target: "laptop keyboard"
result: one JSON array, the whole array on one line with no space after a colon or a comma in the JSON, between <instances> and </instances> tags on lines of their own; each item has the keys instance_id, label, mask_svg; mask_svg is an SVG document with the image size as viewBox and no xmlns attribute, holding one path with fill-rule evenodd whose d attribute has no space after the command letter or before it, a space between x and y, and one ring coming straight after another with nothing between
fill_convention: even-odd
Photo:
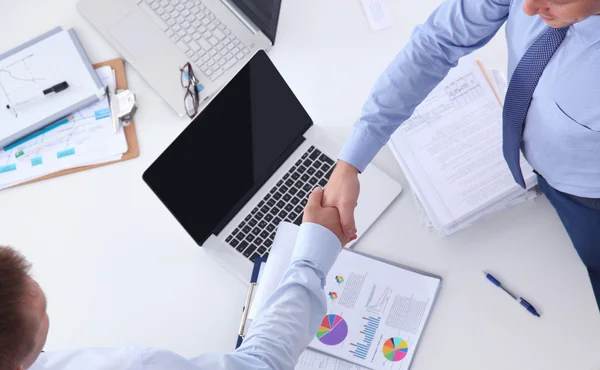
<instances>
[{"instance_id":1,"label":"laptop keyboard","mask_svg":"<svg viewBox=\"0 0 600 370\"><path fill-rule=\"evenodd\" d=\"M140 7L194 64L198 66L199 70L212 81L214 81L235 65L249 53L248 48L223 24L213 14L200 0L134 0Z\"/></svg>"},{"instance_id":2,"label":"laptop keyboard","mask_svg":"<svg viewBox=\"0 0 600 370\"><path fill-rule=\"evenodd\" d=\"M294 165L246 217L226 239L227 243L252 261L259 257L268 257L275 235L278 224L282 221L287 221L298 225L302 224L303 211L310 193L317 186L324 187L327 183L334 166L334 161L313 146L311 146Z\"/></svg>"}]
</instances>

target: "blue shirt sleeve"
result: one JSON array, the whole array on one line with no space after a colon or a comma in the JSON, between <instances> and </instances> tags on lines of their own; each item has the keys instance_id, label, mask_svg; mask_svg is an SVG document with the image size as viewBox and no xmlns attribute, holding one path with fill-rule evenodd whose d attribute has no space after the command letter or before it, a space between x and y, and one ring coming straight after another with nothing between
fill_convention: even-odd
<instances>
[{"instance_id":1,"label":"blue shirt sleeve","mask_svg":"<svg viewBox=\"0 0 600 370\"><path fill-rule=\"evenodd\" d=\"M207 354L191 360L202 369L289 370L294 368L300 356L314 337L327 308L324 290L325 279L341 250L341 242L331 231L320 225L312 223L303 223L300 229L290 265L283 276L277 289L267 301L253 322L243 343L235 352L225 355Z\"/></svg>"},{"instance_id":2,"label":"blue shirt sleeve","mask_svg":"<svg viewBox=\"0 0 600 370\"><path fill-rule=\"evenodd\" d=\"M398 127L411 116L414 110L443 79L451 68L457 65L459 58L485 45L496 33L509 16L510 0L446 0L428 19L425 24L416 27L410 41L391 63L377 81L349 138L337 157L351 164L362 172L368 165Z\"/></svg>"}]
</instances>

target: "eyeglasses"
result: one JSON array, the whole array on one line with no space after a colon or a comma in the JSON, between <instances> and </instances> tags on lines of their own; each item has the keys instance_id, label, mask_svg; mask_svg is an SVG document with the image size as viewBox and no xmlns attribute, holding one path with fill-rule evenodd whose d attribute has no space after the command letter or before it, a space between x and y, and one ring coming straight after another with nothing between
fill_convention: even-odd
<instances>
[{"instance_id":1,"label":"eyeglasses","mask_svg":"<svg viewBox=\"0 0 600 370\"><path fill-rule=\"evenodd\" d=\"M180 68L181 74L181 85L187 89L184 99L184 104L186 111L187 115L191 118L195 117L198 113L199 103L199 94L204 88L194 74L192 67L190 63L186 63L183 68Z\"/></svg>"}]
</instances>

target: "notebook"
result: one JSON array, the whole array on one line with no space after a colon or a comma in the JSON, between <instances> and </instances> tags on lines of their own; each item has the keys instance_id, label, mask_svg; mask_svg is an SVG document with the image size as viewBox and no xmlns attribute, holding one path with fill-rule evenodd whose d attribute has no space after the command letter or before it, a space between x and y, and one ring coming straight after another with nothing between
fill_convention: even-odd
<instances>
[{"instance_id":1,"label":"notebook","mask_svg":"<svg viewBox=\"0 0 600 370\"><path fill-rule=\"evenodd\" d=\"M95 102L103 95L102 85L83 49L74 30L55 29L5 53L0 55L0 123L0 147L4 147L15 141ZM65 81L69 86L65 90L34 99L44 91Z\"/></svg>"},{"instance_id":2,"label":"notebook","mask_svg":"<svg viewBox=\"0 0 600 370\"><path fill-rule=\"evenodd\" d=\"M336 362L335 358L370 369L386 369L405 370L410 368L424 330L441 286L440 277L377 259L345 248L341 253L327 277L325 289L328 305L327 311L309 348L331 357L331 361L322 357L316 363ZM299 229L296 225L283 222L279 226L268 261L258 281L257 290L248 315L249 321L254 320L264 303L277 287L290 261ZM299 369L307 369L307 360L315 357L314 353L307 352L302 357Z\"/></svg>"}]
</instances>

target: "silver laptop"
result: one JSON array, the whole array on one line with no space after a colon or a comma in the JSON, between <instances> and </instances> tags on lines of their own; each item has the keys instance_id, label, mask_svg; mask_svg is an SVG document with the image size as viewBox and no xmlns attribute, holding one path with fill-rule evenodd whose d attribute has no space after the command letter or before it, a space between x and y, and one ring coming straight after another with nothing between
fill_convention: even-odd
<instances>
[{"instance_id":1,"label":"silver laptop","mask_svg":"<svg viewBox=\"0 0 600 370\"><path fill-rule=\"evenodd\" d=\"M180 70L188 61L192 64L195 75L204 88L200 95L201 102L212 96L239 71L258 50L267 50L274 44L277 29L281 0L78 0L77 9L123 56L141 75L156 92L181 116L186 114L184 103L184 91L180 82Z\"/></svg>"},{"instance_id":2,"label":"silver laptop","mask_svg":"<svg viewBox=\"0 0 600 370\"><path fill-rule=\"evenodd\" d=\"M195 241L244 282L248 284L254 260L259 257L268 258L277 227L282 220L300 225L308 196L316 186L326 187L341 146L316 126L263 50L259 51L222 90L145 172L142 178ZM363 235L391 203L401 193L401 186L374 166L370 166L361 176L361 196L355 215L359 235Z\"/></svg>"}]
</instances>

